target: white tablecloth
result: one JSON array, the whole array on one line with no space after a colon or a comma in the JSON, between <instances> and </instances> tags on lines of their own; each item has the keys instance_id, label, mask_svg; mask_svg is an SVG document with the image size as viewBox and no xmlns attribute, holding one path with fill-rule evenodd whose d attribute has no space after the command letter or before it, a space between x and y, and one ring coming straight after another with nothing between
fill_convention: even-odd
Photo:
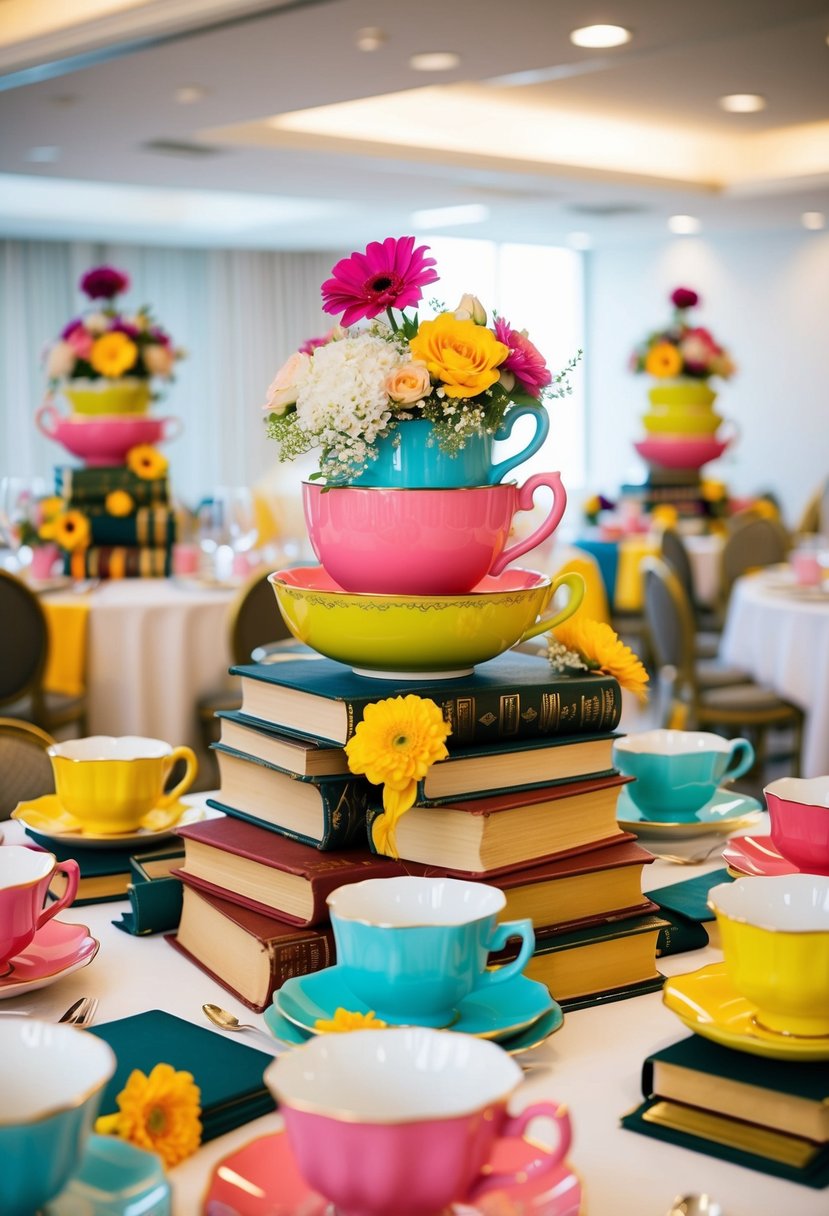
<instances>
[{"instance_id":1,"label":"white tablecloth","mask_svg":"<svg viewBox=\"0 0 829 1216\"><path fill-rule=\"evenodd\" d=\"M721 657L727 664L740 668L804 710L806 715L801 774L806 777L829 774L829 594L797 587L787 568L775 568L737 580L731 594L720 650Z\"/></svg>"},{"instance_id":2,"label":"white tablecloth","mask_svg":"<svg viewBox=\"0 0 829 1216\"><path fill-rule=\"evenodd\" d=\"M618 1118L639 1103L641 1066L645 1056L685 1036L685 1029L663 1005L658 993L566 1015L564 1025L542 1048L521 1060L550 1066L530 1073L513 1108L546 1098L565 1102L570 1109L575 1131L570 1160L583 1181L589 1216L664 1216L678 1193L708 1192L722 1204L725 1216L826 1216L826 1192L814 1191L620 1129ZM92 964L53 986L0 1005L6 1012L16 1007L47 1018L57 1017L76 998L88 994L100 997L98 1021L107 1021L158 1007L205 1026L201 1003L211 1001L264 1028L264 1023L158 937L133 938L113 928L111 923L128 904L111 902L62 913L63 919L88 925L102 947ZM193 1157L173 1170L174 1216L198 1216L211 1167L227 1153L281 1126L278 1114L270 1114L207 1144ZM679 868L659 861L646 868L646 886L652 888L685 879L713 866ZM660 965L665 974L684 974L721 957L708 949L663 960ZM4 825L7 843L19 843L23 833L15 822Z\"/></svg>"}]
</instances>

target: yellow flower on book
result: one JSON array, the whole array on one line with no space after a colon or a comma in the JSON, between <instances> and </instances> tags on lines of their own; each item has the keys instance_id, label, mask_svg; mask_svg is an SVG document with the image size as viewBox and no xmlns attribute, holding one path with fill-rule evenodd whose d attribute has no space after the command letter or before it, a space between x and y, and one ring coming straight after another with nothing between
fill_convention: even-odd
<instances>
[{"instance_id":1,"label":"yellow flower on book","mask_svg":"<svg viewBox=\"0 0 829 1216\"><path fill-rule=\"evenodd\" d=\"M662 503L654 507L650 515L651 522L657 529L666 529L675 528L678 522L679 517L677 508L671 504Z\"/></svg>"},{"instance_id":2,"label":"yellow flower on book","mask_svg":"<svg viewBox=\"0 0 829 1216\"><path fill-rule=\"evenodd\" d=\"M387 1023L376 1017L374 1010L364 1014L357 1011L351 1011L338 1006L332 1019L317 1019L314 1024L314 1029L320 1033L340 1033L363 1029L379 1029L386 1028Z\"/></svg>"},{"instance_id":3,"label":"yellow flower on book","mask_svg":"<svg viewBox=\"0 0 829 1216\"><path fill-rule=\"evenodd\" d=\"M659 378L673 377L679 375L682 369L683 361L680 351L673 343L666 341L659 341L649 351L645 359L645 371L652 376Z\"/></svg>"},{"instance_id":4,"label":"yellow flower on book","mask_svg":"<svg viewBox=\"0 0 829 1216\"><path fill-rule=\"evenodd\" d=\"M129 515L134 511L135 505L133 498L128 492L122 489L116 489L106 494L105 503L106 511L111 515L117 517L124 517Z\"/></svg>"},{"instance_id":5,"label":"yellow flower on book","mask_svg":"<svg viewBox=\"0 0 829 1216\"><path fill-rule=\"evenodd\" d=\"M573 617L557 627L551 635L552 641L579 657L586 668L615 678L622 688L632 692L643 701L647 698L648 673L637 655L621 641L613 629L606 623L587 618Z\"/></svg>"},{"instance_id":6,"label":"yellow flower on book","mask_svg":"<svg viewBox=\"0 0 829 1216\"><path fill-rule=\"evenodd\" d=\"M445 742L452 730L434 701L410 694L368 704L352 738L345 747L349 768L354 774L363 774L372 784L383 785L383 813L373 824L373 840L378 850L393 857L397 856L394 830L399 819L414 803L417 791L417 782L425 776L432 764L447 757Z\"/></svg>"},{"instance_id":7,"label":"yellow flower on book","mask_svg":"<svg viewBox=\"0 0 829 1216\"><path fill-rule=\"evenodd\" d=\"M138 478L149 480L160 478L167 470L168 464L167 458L151 445L144 444L135 446L128 451L126 457L126 463L128 467Z\"/></svg>"},{"instance_id":8,"label":"yellow flower on book","mask_svg":"<svg viewBox=\"0 0 829 1216\"><path fill-rule=\"evenodd\" d=\"M190 1072L176 1071L170 1064L160 1063L154 1067L148 1076L139 1070L133 1070L126 1085L116 1099L119 1110L117 1114L97 1118L94 1130L100 1134L113 1134L142 1148L157 1153L169 1169L196 1152L201 1142L202 1126L200 1119L200 1091Z\"/></svg>"},{"instance_id":9,"label":"yellow flower on book","mask_svg":"<svg viewBox=\"0 0 829 1216\"><path fill-rule=\"evenodd\" d=\"M133 367L137 360L138 349L135 343L125 334L119 331L111 331L102 335L93 343L89 359L91 366L103 377L117 378Z\"/></svg>"},{"instance_id":10,"label":"yellow flower on book","mask_svg":"<svg viewBox=\"0 0 829 1216\"><path fill-rule=\"evenodd\" d=\"M713 503L717 503L726 498L727 494L725 483L712 479L703 479L700 484L700 495L706 502Z\"/></svg>"},{"instance_id":11,"label":"yellow flower on book","mask_svg":"<svg viewBox=\"0 0 829 1216\"><path fill-rule=\"evenodd\" d=\"M81 512L77 510L71 510L58 515L51 523L51 535L47 538L53 540L62 548L70 552L76 551L88 547L90 540L90 526L87 517Z\"/></svg>"}]
</instances>

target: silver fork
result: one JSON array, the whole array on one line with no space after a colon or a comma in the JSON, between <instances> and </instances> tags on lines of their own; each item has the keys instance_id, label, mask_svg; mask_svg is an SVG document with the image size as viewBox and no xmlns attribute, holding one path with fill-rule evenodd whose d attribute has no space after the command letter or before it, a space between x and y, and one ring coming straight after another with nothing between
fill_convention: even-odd
<instances>
[{"instance_id":1,"label":"silver fork","mask_svg":"<svg viewBox=\"0 0 829 1216\"><path fill-rule=\"evenodd\" d=\"M61 1023L81 1027L89 1025L94 1019L98 1005L98 998L86 996L79 999L57 1020Z\"/></svg>"}]
</instances>

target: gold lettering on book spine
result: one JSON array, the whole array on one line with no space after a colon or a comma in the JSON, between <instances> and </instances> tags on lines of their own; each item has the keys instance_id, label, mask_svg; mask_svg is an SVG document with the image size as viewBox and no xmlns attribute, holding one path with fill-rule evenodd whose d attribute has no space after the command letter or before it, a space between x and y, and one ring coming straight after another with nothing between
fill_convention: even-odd
<instances>
[{"instance_id":1,"label":"gold lettering on book spine","mask_svg":"<svg viewBox=\"0 0 829 1216\"><path fill-rule=\"evenodd\" d=\"M476 703L474 697L458 697L452 702L447 703L446 709L451 705L455 713L444 714L450 722L453 734L458 741L463 743L472 741L475 733Z\"/></svg>"},{"instance_id":2,"label":"gold lettering on book spine","mask_svg":"<svg viewBox=\"0 0 829 1216\"><path fill-rule=\"evenodd\" d=\"M556 731L561 723L566 717L566 708L562 708L560 694L553 692L546 692L541 694L539 733L543 734Z\"/></svg>"},{"instance_id":3,"label":"gold lettering on book spine","mask_svg":"<svg viewBox=\"0 0 829 1216\"><path fill-rule=\"evenodd\" d=\"M520 726L521 708L520 693L502 695L499 699L499 727L500 735L504 737L516 734Z\"/></svg>"}]
</instances>

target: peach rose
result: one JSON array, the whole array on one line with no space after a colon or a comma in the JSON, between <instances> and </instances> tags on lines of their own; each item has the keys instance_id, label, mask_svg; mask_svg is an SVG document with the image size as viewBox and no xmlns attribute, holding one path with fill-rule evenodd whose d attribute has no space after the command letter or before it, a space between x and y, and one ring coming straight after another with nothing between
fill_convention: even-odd
<instances>
[{"instance_id":1,"label":"peach rose","mask_svg":"<svg viewBox=\"0 0 829 1216\"><path fill-rule=\"evenodd\" d=\"M487 317L486 311L477 296L468 293L464 293L453 314L457 320L471 319L478 325L486 325Z\"/></svg>"},{"instance_id":2,"label":"peach rose","mask_svg":"<svg viewBox=\"0 0 829 1216\"><path fill-rule=\"evenodd\" d=\"M429 373L424 363L413 361L391 371L385 380L385 389L391 399L396 402L403 405L411 405L428 396L431 391L431 385Z\"/></svg>"},{"instance_id":3,"label":"peach rose","mask_svg":"<svg viewBox=\"0 0 829 1216\"><path fill-rule=\"evenodd\" d=\"M310 365L310 356L301 352L295 352L279 370L268 390L267 400L264 408L268 413L285 414L289 407L296 404L299 388L306 376Z\"/></svg>"},{"instance_id":4,"label":"peach rose","mask_svg":"<svg viewBox=\"0 0 829 1216\"><path fill-rule=\"evenodd\" d=\"M161 344L148 344L144 349L142 355L143 361L148 373L156 376L169 377L172 371L175 360L175 354L170 348Z\"/></svg>"},{"instance_id":5,"label":"peach rose","mask_svg":"<svg viewBox=\"0 0 829 1216\"><path fill-rule=\"evenodd\" d=\"M49 377L56 379L70 376L74 368L76 360L76 352L74 346L65 341L57 341L49 352L46 363L46 370Z\"/></svg>"}]
</instances>

